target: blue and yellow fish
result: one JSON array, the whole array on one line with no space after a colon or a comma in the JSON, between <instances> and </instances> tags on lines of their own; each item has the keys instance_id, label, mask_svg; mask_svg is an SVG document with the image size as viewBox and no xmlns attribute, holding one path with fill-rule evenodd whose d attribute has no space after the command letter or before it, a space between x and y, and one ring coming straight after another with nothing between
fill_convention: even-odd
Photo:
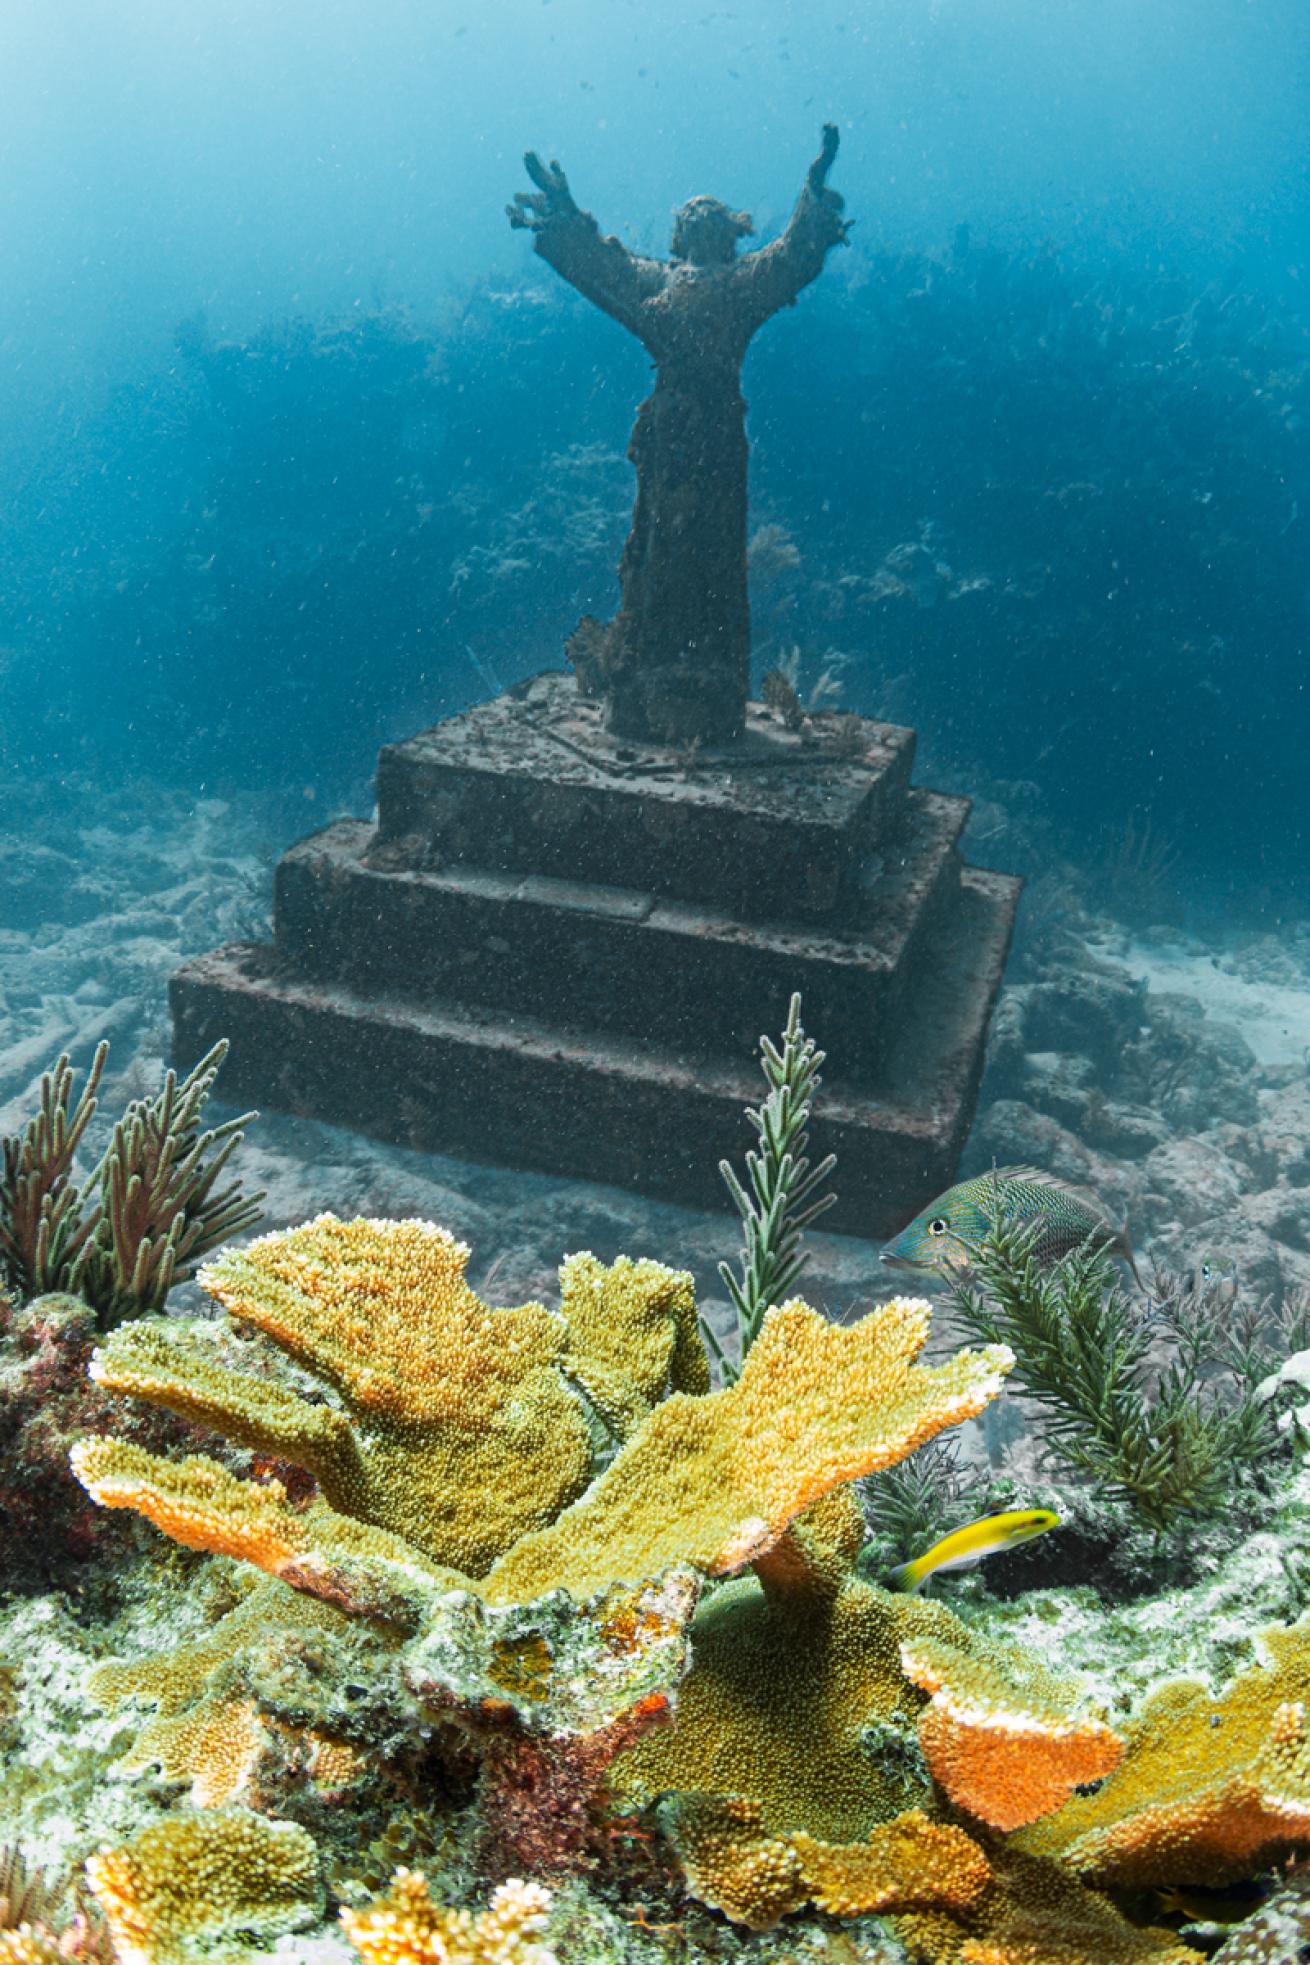
<instances>
[{"instance_id":1,"label":"blue and yellow fish","mask_svg":"<svg viewBox=\"0 0 1310 1965\"><path fill-rule=\"evenodd\" d=\"M917 1215L882 1251L882 1261L893 1268L934 1271L946 1275L968 1267L999 1219L1021 1225L1040 1223L1032 1251L1040 1265L1050 1265L1088 1242L1109 1249L1128 1263L1136 1280L1141 1283L1126 1234L1093 1194L1032 1167L1011 1165L955 1185Z\"/></svg>"},{"instance_id":2,"label":"blue and yellow fish","mask_svg":"<svg viewBox=\"0 0 1310 1965\"><path fill-rule=\"evenodd\" d=\"M1059 1526L1060 1516L1048 1510L1033 1508L986 1515L947 1534L923 1554L893 1569L885 1580L888 1588L916 1594L933 1574L968 1571L988 1556L1016 1547Z\"/></svg>"}]
</instances>

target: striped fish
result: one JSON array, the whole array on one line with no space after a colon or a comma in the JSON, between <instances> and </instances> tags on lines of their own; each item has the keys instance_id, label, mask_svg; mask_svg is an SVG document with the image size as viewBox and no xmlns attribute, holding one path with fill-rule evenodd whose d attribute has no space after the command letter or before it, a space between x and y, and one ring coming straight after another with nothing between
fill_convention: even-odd
<instances>
[{"instance_id":1,"label":"striped fish","mask_svg":"<svg viewBox=\"0 0 1310 1965\"><path fill-rule=\"evenodd\" d=\"M882 1251L882 1261L892 1268L946 1273L968 1267L998 1218L1019 1224L1040 1223L1033 1250L1038 1263L1047 1267L1088 1242L1109 1249L1126 1261L1140 1285L1140 1280L1125 1229L1115 1224L1096 1196L1033 1167L1002 1167L952 1187L921 1212Z\"/></svg>"}]
</instances>

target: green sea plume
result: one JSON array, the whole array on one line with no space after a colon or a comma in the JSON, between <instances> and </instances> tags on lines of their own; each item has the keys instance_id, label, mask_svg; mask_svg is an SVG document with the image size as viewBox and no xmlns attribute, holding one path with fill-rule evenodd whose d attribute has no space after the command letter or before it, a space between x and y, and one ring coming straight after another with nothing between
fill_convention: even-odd
<instances>
[{"instance_id":1,"label":"green sea plume","mask_svg":"<svg viewBox=\"0 0 1310 1965\"><path fill-rule=\"evenodd\" d=\"M245 1193L239 1180L222 1181L252 1112L205 1129L202 1113L229 1047L220 1041L181 1079L170 1069L158 1094L134 1099L117 1122L106 1148L84 1179L78 1180L75 1161L95 1114L109 1044L99 1044L81 1091L73 1098L74 1074L66 1054L42 1077L39 1109L19 1134L0 1140L0 1271L22 1299L61 1292L81 1297L92 1306L103 1330L131 1317L161 1310L172 1286L190 1278L208 1253L258 1220L263 1195Z\"/></svg>"},{"instance_id":2,"label":"green sea plume","mask_svg":"<svg viewBox=\"0 0 1310 1965\"><path fill-rule=\"evenodd\" d=\"M980 1341L1007 1344L1016 1356L1015 1386L1039 1406L1044 1441L1057 1462L1127 1500L1141 1521L1157 1532L1231 1507L1236 1489L1253 1493L1278 1442L1273 1416L1259 1389L1274 1360L1275 1333L1251 1328L1243 1337L1230 1313L1224 1331L1193 1322L1173 1330L1173 1354L1161 1370L1151 1360L1161 1329L1150 1313L1129 1299L1120 1282L1111 1247L1086 1240L1052 1265L1042 1252L1043 1225L1001 1216L973 1251L969 1268L954 1278L954 1310L967 1331Z\"/></svg>"}]
</instances>

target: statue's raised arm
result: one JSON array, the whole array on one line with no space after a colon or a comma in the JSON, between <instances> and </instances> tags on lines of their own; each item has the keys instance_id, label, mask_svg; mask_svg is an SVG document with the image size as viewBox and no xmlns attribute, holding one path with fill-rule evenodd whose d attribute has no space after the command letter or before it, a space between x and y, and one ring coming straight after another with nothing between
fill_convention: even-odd
<instances>
[{"instance_id":1,"label":"statue's raised arm","mask_svg":"<svg viewBox=\"0 0 1310 1965\"><path fill-rule=\"evenodd\" d=\"M824 124L821 149L811 165L786 230L772 243L740 258L735 276L746 296L746 303L755 328L783 306L792 305L801 291L820 274L830 249L846 240L852 221L843 219L844 199L826 183L839 146L839 132L835 124Z\"/></svg>"},{"instance_id":2,"label":"statue's raised arm","mask_svg":"<svg viewBox=\"0 0 1310 1965\"><path fill-rule=\"evenodd\" d=\"M534 151L525 153L524 165L536 191L516 193L506 210L512 228L532 231L534 250L579 292L643 340L645 304L662 290L668 273L662 262L633 255L614 235L602 235L594 217L577 206L561 166L553 160L546 165Z\"/></svg>"}]
</instances>

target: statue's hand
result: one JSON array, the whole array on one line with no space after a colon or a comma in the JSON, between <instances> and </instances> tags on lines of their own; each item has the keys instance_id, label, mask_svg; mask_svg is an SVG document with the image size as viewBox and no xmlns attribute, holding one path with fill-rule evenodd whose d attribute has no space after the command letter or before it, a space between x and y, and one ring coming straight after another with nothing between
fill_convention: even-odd
<instances>
[{"instance_id":1,"label":"statue's hand","mask_svg":"<svg viewBox=\"0 0 1310 1965\"><path fill-rule=\"evenodd\" d=\"M828 174L835 159L839 145L839 130L835 124L828 123L823 126L821 151L810 167L808 175L809 188L816 193L824 191Z\"/></svg>"},{"instance_id":2,"label":"statue's hand","mask_svg":"<svg viewBox=\"0 0 1310 1965\"><path fill-rule=\"evenodd\" d=\"M828 186L826 180L839 146L839 132L836 125L827 123L823 127L822 148L807 173L807 190L824 214L836 242L844 242L853 221L843 220L844 198Z\"/></svg>"},{"instance_id":3,"label":"statue's hand","mask_svg":"<svg viewBox=\"0 0 1310 1965\"><path fill-rule=\"evenodd\" d=\"M537 189L534 193L520 192L515 194L513 201L506 209L511 226L517 229L539 230L553 218L576 215L578 210L561 167L554 159L546 166L535 152L530 151L525 154L524 162L528 175Z\"/></svg>"}]
</instances>

